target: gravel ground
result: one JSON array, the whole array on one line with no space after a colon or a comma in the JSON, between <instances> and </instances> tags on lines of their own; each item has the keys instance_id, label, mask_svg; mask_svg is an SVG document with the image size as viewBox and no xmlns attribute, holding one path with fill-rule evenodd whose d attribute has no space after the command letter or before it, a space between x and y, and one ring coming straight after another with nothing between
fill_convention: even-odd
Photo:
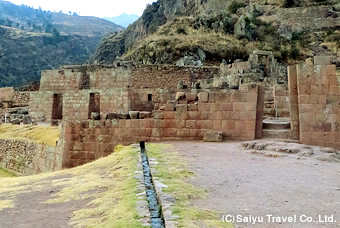
<instances>
[{"instance_id":1,"label":"gravel ground","mask_svg":"<svg viewBox=\"0 0 340 228\"><path fill-rule=\"evenodd\" d=\"M242 142L207 143L199 142L176 142L172 143L176 150L186 158L193 171L197 174L195 179L189 180L195 185L207 189L210 194L206 199L195 199L191 202L200 207L207 208L221 212L221 216L226 215L240 216L244 220L257 217L264 221L253 224L249 222L236 222L234 227L340 227L340 163L335 161L321 160L312 156L297 156L296 152L292 154L279 152L271 153L260 153L242 148ZM334 216L336 222L304 223L300 222L310 216L315 221L319 220L318 215ZM278 217L296 216L296 222L286 222L282 221L270 222L267 216L272 215ZM310 145L306 148L310 151ZM301 150L300 154L304 154Z\"/></svg>"}]
</instances>

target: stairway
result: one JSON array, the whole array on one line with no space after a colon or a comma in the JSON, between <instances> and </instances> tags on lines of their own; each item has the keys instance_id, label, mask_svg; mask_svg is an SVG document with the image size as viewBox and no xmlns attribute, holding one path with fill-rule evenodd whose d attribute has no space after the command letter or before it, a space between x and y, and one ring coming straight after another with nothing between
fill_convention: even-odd
<instances>
[{"instance_id":1,"label":"stairway","mask_svg":"<svg viewBox=\"0 0 340 228\"><path fill-rule=\"evenodd\" d=\"M263 138L272 139L289 139L290 131L290 123L289 118L267 118L263 120L263 125L262 136Z\"/></svg>"}]
</instances>

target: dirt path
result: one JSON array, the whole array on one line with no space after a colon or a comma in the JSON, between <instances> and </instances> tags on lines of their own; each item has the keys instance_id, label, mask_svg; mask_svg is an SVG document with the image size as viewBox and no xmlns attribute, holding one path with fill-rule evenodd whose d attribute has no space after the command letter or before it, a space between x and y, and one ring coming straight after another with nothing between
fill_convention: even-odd
<instances>
[{"instance_id":1,"label":"dirt path","mask_svg":"<svg viewBox=\"0 0 340 228\"><path fill-rule=\"evenodd\" d=\"M19 194L14 197L14 208L8 208L0 211L0 227L13 228L28 228L32 227L37 228L44 228L48 227L55 228L65 228L72 227L68 224L72 216L72 212L85 207L89 200L74 200L64 203L47 204L46 201L53 198L53 194L60 191L61 187L56 187L51 184L45 184L43 190L36 191L32 185L29 192ZM57 176L43 180L52 182L59 179L70 176ZM4 194L0 194L0 200L6 200L7 198Z\"/></svg>"},{"instance_id":2,"label":"dirt path","mask_svg":"<svg viewBox=\"0 0 340 228\"><path fill-rule=\"evenodd\" d=\"M214 143L190 142L177 142L172 143L177 151L186 157L193 170L197 175L196 179L191 180L193 184L207 189L210 193L207 199L192 200L195 205L219 211L223 215L262 216L265 222L256 224L246 223L236 223L236 227L340 227L340 163L319 161L314 158L308 158L297 160L294 156L280 157L268 157L258 154L253 154L241 148L241 143L236 142ZM283 222L269 223L266 215L283 216L297 216L298 222L301 215L311 216L317 220L319 215L334 215L336 223L287 223Z\"/></svg>"}]
</instances>

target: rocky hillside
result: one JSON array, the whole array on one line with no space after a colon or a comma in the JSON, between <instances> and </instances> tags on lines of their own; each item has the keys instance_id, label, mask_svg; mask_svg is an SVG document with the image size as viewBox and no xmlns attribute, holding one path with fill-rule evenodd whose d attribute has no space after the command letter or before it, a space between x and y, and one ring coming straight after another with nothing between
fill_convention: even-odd
<instances>
[{"instance_id":1,"label":"rocky hillside","mask_svg":"<svg viewBox=\"0 0 340 228\"><path fill-rule=\"evenodd\" d=\"M38 10L25 6L18 6L8 2L0 0L0 87L5 86L20 86L39 79L42 70L58 68L63 65L78 64L85 63L95 50L103 36L112 32L118 32L124 28L106 20L93 17L82 17L75 14L71 15L67 15L62 13L55 13Z\"/></svg>"},{"instance_id":2,"label":"rocky hillside","mask_svg":"<svg viewBox=\"0 0 340 228\"><path fill-rule=\"evenodd\" d=\"M140 63L177 63L181 65L214 64L219 63L224 59L229 62L237 58L244 58L255 49L259 49L272 51L281 62L295 62L315 54L339 55L340 45L340 3L336 0L208 0L159 0L147 7L141 18L122 32L110 36L103 40L90 62L111 64L117 56Z\"/></svg>"}]
</instances>

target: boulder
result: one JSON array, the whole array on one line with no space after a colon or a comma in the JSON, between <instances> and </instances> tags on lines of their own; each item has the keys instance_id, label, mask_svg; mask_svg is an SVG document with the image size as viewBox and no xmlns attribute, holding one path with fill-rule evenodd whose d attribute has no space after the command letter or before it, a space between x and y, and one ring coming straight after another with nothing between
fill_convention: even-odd
<instances>
[{"instance_id":1,"label":"boulder","mask_svg":"<svg viewBox=\"0 0 340 228\"><path fill-rule=\"evenodd\" d=\"M20 119L14 119L10 121L11 124L16 125L20 125Z\"/></svg>"},{"instance_id":2,"label":"boulder","mask_svg":"<svg viewBox=\"0 0 340 228\"><path fill-rule=\"evenodd\" d=\"M185 99L185 93L183 92L177 92L176 95L176 99L175 97L176 101L183 100Z\"/></svg>"},{"instance_id":3,"label":"boulder","mask_svg":"<svg viewBox=\"0 0 340 228\"><path fill-rule=\"evenodd\" d=\"M203 65L201 60L198 59L193 56L184 56L184 57L180 59L176 62L176 66L201 66Z\"/></svg>"},{"instance_id":4,"label":"boulder","mask_svg":"<svg viewBox=\"0 0 340 228\"><path fill-rule=\"evenodd\" d=\"M32 119L32 125L38 125L36 120L34 119Z\"/></svg>"},{"instance_id":5,"label":"boulder","mask_svg":"<svg viewBox=\"0 0 340 228\"><path fill-rule=\"evenodd\" d=\"M106 119L111 119L109 120L116 119L127 119L129 118L129 114L125 113L108 113L106 117Z\"/></svg>"},{"instance_id":6,"label":"boulder","mask_svg":"<svg viewBox=\"0 0 340 228\"><path fill-rule=\"evenodd\" d=\"M129 111L129 115L131 119L139 119L139 116L140 112L138 111Z\"/></svg>"},{"instance_id":7,"label":"boulder","mask_svg":"<svg viewBox=\"0 0 340 228\"><path fill-rule=\"evenodd\" d=\"M143 111L139 113L140 119L145 119L153 117L152 116L151 112Z\"/></svg>"},{"instance_id":8,"label":"boulder","mask_svg":"<svg viewBox=\"0 0 340 228\"><path fill-rule=\"evenodd\" d=\"M92 112L91 115L91 119L94 120L100 120L100 113L98 112Z\"/></svg>"},{"instance_id":9,"label":"boulder","mask_svg":"<svg viewBox=\"0 0 340 228\"><path fill-rule=\"evenodd\" d=\"M30 116L27 115L23 117L23 124L32 124L32 120Z\"/></svg>"},{"instance_id":10,"label":"boulder","mask_svg":"<svg viewBox=\"0 0 340 228\"><path fill-rule=\"evenodd\" d=\"M204 135L203 141L208 142L222 142L223 138L222 132L220 131L206 131Z\"/></svg>"},{"instance_id":11,"label":"boulder","mask_svg":"<svg viewBox=\"0 0 340 228\"><path fill-rule=\"evenodd\" d=\"M52 126L59 126L59 124L58 120L52 120L51 125Z\"/></svg>"}]
</instances>

